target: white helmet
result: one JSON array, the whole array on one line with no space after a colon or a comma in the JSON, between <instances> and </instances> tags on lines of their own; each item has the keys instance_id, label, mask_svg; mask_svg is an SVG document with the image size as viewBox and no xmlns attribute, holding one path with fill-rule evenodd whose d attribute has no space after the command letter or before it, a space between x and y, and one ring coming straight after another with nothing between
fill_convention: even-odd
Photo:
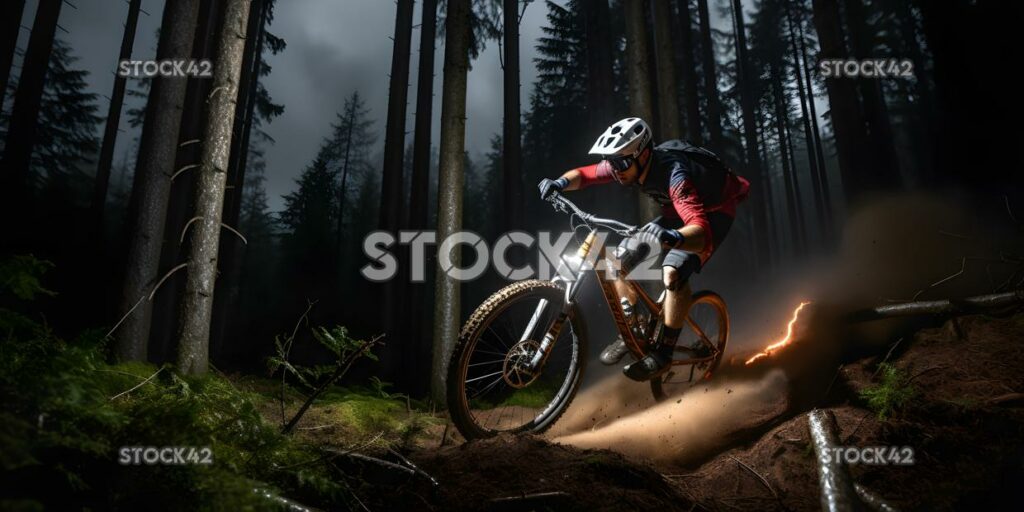
<instances>
[{"instance_id":1,"label":"white helmet","mask_svg":"<svg viewBox=\"0 0 1024 512\"><path fill-rule=\"evenodd\" d=\"M597 140L588 153L592 155L630 157L638 155L652 140L652 133L649 127L642 119L635 117L629 117L621 120L609 126Z\"/></svg>"}]
</instances>

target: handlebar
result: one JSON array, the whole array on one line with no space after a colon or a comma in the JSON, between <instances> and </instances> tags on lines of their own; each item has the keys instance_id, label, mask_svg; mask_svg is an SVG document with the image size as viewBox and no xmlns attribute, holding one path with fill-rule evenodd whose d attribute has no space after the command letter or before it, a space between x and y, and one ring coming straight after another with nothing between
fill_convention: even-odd
<instances>
[{"instance_id":1,"label":"handlebar","mask_svg":"<svg viewBox=\"0 0 1024 512\"><path fill-rule=\"evenodd\" d=\"M574 214L578 217L586 224L590 226L600 226L615 232L620 235L625 236L631 236L639 232L639 227L627 224L613 219L601 218L586 212L581 209L556 190L546 199L552 203L555 209L568 213Z\"/></svg>"}]
</instances>

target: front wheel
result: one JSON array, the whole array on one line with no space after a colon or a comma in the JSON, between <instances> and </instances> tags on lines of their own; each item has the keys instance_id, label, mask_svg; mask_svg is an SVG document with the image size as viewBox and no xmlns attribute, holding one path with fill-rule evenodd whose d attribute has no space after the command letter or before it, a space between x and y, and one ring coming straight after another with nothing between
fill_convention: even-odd
<instances>
[{"instance_id":1,"label":"front wheel","mask_svg":"<svg viewBox=\"0 0 1024 512\"><path fill-rule=\"evenodd\" d=\"M721 362L728 339L730 323L726 305L722 297L712 291L700 291L693 294L693 301L688 314L688 320L677 341L677 345L691 346L698 342L705 344L712 349L710 359L701 363L687 364L688 356L678 350L674 351L673 366L668 372L650 381L652 392L658 402L682 392L701 380L709 379Z\"/></svg>"},{"instance_id":2,"label":"front wheel","mask_svg":"<svg viewBox=\"0 0 1024 512\"><path fill-rule=\"evenodd\" d=\"M447 399L450 416L454 424L467 440L491 437L502 432L540 432L550 427L567 408L578 390L586 358L586 341L582 319L575 311L569 315L540 370L534 376L520 371L524 361L529 360L539 347L548 326L552 325L562 309L565 293L563 288L549 281L527 280L509 285L495 293L476 309L462 329L449 362L447 386Z\"/></svg>"}]
</instances>

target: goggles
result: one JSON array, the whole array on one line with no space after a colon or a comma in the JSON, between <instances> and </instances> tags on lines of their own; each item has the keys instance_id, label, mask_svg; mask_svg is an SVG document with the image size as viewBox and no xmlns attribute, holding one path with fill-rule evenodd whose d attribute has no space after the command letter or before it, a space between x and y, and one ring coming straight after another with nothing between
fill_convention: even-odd
<instances>
[{"instance_id":1,"label":"goggles","mask_svg":"<svg viewBox=\"0 0 1024 512\"><path fill-rule=\"evenodd\" d=\"M615 157L607 159L607 160L612 168L616 173L622 173L629 169L632 165L635 160L635 156L622 156L620 157Z\"/></svg>"}]
</instances>

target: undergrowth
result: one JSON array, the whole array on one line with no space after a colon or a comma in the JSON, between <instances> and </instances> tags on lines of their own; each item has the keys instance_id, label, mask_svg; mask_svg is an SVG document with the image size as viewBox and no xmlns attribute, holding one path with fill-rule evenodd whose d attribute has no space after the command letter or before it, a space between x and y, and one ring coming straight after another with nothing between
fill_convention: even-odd
<instances>
[{"instance_id":1,"label":"undergrowth","mask_svg":"<svg viewBox=\"0 0 1024 512\"><path fill-rule=\"evenodd\" d=\"M880 420L885 420L901 410L917 395L917 391L910 382L911 378L906 373L890 363L884 363L879 366L880 378L878 384L866 387L860 392L860 397L866 401L869 408L875 412Z\"/></svg>"},{"instance_id":2,"label":"undergrowth","mask_svg":"<svg viewBox=\"0 0 1024 512\"><path fill-rule=\"evenodd\" d=\"M70 341L59 338L43 322L15 309L28 310L33 297L53 293L43 288L41 277L49 265L26 256L0 263L0 295L14 309L0 308L0 400L5 405L0 413L0 510L124 509L150 509L156 504L163 510L279 510L281 495L305 504L335 509L357 507L352 488L360 484L334 464L323 464L323 453L314 443L281 434L279 426L265 421L256 405L266 397L238 387L229 379L215 374L197 377L179 375L173 368L140 363L107 363L105 333L90 330ZM172 465L122 464L123 447L209 447L213 463ZM387 421L358 411L345 421ZM406 408L404 400L380 400L392 407Z\"/></svg>"}]
</instances>

